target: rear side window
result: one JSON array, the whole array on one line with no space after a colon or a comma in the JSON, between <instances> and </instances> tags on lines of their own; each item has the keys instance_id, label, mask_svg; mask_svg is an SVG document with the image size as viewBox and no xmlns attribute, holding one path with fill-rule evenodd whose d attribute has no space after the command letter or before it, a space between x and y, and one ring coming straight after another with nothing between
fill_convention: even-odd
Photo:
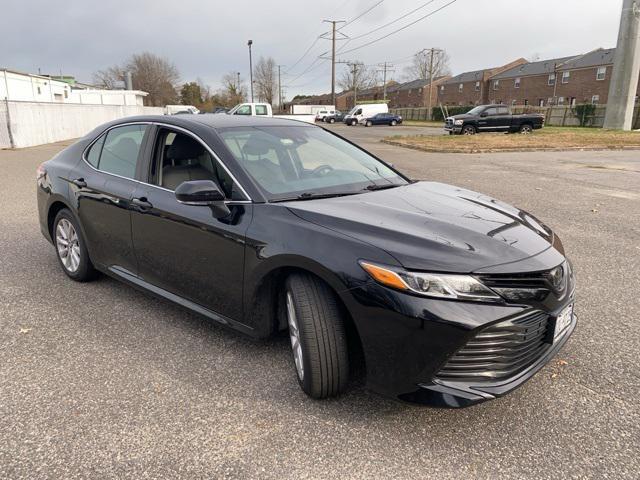
<instances>
[{"instance_id":1,"label":"rear side window","mask_svg":"<svg viewBox=\"0 0 640 480\"><path fill-rule=\"evenodd\" d=\"M101 141L102 145L97 166L99 170L128 178L134 178L137 163L143 138L147 127L146 125L128 125L110 129ZM93 163L89 160L89 156L94 156L93 148L99 143L95 143L86 159L93 165Z\"/></svg>"},{"instance_id":2,"label":"rear side window","mask_svg":"<svg viewBox=\"0 0 640 480\"><path fill-rule=\"evenodd\" d=\"M499 107L498 110L498 115L508 115L509 113L509 109L506 107Z\"/></svg>"},{"instance_id":3,"label":"rear side window","mask_svg":"<svg viewBox=\"0 0 640 480\"><path fill-rule=\"evenodd\" d=\"M267 107L264 105L255 105L256 115L267 115Z\"/></svg>"},{"instance_id":4,"label":"rear side window","mask_svg":"<svg viewBox=\"0 0 640 480\"><path fill-rule=\"evenodd\" d=\"M97 169L100 156L102 150L106 135L102 135L90 148L86 155L86 159L90 165Z\"/></svg>"}]
</instances>

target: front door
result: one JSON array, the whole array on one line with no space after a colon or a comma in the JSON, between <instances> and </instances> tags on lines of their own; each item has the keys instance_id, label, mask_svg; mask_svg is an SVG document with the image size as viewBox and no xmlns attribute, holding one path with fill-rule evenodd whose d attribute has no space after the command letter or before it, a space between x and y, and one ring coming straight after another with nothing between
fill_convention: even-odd
<instances>
[{"instance_id":1,"label":"front door","mask_svg":"<svg viewBox=\"0 0 640 480\"><path fill-rule=\"evenodd\" d=\"M251 220L252 206L247 197L243 195L219 161L213 157L205 145L188 133L158 126L154 141L148 183L141 184L135 194L135 205L132 211L132 236L139 267L139 277L144 281L236 321L242 321L242 304L245 234ZM184 181L211 179L220 186L229 200L230 215L224 218L215 218L210 207L181 204L176 199L173 190Z\"/></svg>"},{"instance_id":2,"label":"front door","mask_svg":"<svg viewBox=\"0 0 640 480\"><path fill-rule=\"evenodd\" d=\"M139 184L135 179L144 144L148 125L144 124L132 124L112 128L98 138L87 151L85 157L86 162L81 163L75 178L70 179L77 203L77 209L92 261L97 265L107 269L117 266L133 273L137 272L137 264L131 239L131 230L130 207L134 192Z\"/></svg>"}]
</instances>

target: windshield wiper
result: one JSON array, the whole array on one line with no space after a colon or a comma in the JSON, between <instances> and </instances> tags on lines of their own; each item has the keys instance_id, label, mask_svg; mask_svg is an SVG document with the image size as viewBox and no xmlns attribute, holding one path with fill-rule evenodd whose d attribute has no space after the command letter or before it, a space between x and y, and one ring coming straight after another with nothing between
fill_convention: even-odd
<instances>
[{"instance_id":1,"label":"windshield wiper","mask_svg":"<svg viewBox=\"0 0 640 480\"><path fill-rule=\"evenodd\" d=\"M271 203L278 202L319 199L336 197L352 195L361 193L357 191L355 192L324 193L305 192L296 196L271 200Z\"/></svg>"},{"instance_id":2,"label":"windshield wiper","mask_svg":"<svg viewBox=\"0 0 640 480\"><path fill-rule=\"evenodd\" d=\"M366 190L372 191L393 188L401 186L400 184L395 184L392 183L388 184L373 184L369 185L364 188Z\"/></svg>"}]
</instances>

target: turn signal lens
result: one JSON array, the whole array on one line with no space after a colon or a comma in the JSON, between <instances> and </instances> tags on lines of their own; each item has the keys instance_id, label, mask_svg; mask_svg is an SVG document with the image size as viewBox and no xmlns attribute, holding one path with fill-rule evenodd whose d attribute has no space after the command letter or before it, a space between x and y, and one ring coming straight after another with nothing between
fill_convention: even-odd
<instances>
[{"instance_id":1,"label":"turn signal lens","mask_svg":"<svg viewBox=\"0 0 640 480\"><path fill-rule=\"evenodd\" d=\"M365 262L359 262L361 266L373 279L386 286L401 290L407 290L409 289L405 282L401 279L399 275L391 270Z\"/></svg>"}]
</instances>

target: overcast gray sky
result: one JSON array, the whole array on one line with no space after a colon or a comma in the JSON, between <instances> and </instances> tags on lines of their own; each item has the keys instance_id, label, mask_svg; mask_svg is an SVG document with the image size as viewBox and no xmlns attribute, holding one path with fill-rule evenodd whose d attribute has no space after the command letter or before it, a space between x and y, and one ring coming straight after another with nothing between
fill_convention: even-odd
<instances>
[{"instance_id":1,"label":"overcast gray sky","mask_svg":"<svg viewBox=\"0 0 640 480\"><path fill-rule=\"evenodd\" d=\"M254 60L262 55L271 56L283 67L286 96L290 98L297 93L320 93L330 91L330 62L316 60L317 56L330 50L330 41L318 40L306 56L294 66L318 35L329 29L322 19L351 20L377 4L372 10L343 28L343 33L352 37L363 35L425 4L426 0L272 0L268 1L160 0L111 1L73 0L55 2L40 0L4 0L0 10L0 67L30 72L57 73L61 71L89 82L93 71L124 61L131 53L149 51L166 57L176 64L184 81L200 78L216 89L224 72L239 71L248 78L247 38L253 39ZM502 64L519 57L529 58L534 54L547 58L581 53L600 47L615 47L622 0L458 0L416 24L371 45L366 44L447 4L452 0L433 0L430 4L392 25L345 44L344 40L337 45L346 51L338 58L372 64L395 60L397 78L412 53L430 46L445 48L451 57L450 65L454 73ZM346 50L365 45L351 53ZM338 71L347 67L339 64Z\"/></svg>"}]
</instances>

